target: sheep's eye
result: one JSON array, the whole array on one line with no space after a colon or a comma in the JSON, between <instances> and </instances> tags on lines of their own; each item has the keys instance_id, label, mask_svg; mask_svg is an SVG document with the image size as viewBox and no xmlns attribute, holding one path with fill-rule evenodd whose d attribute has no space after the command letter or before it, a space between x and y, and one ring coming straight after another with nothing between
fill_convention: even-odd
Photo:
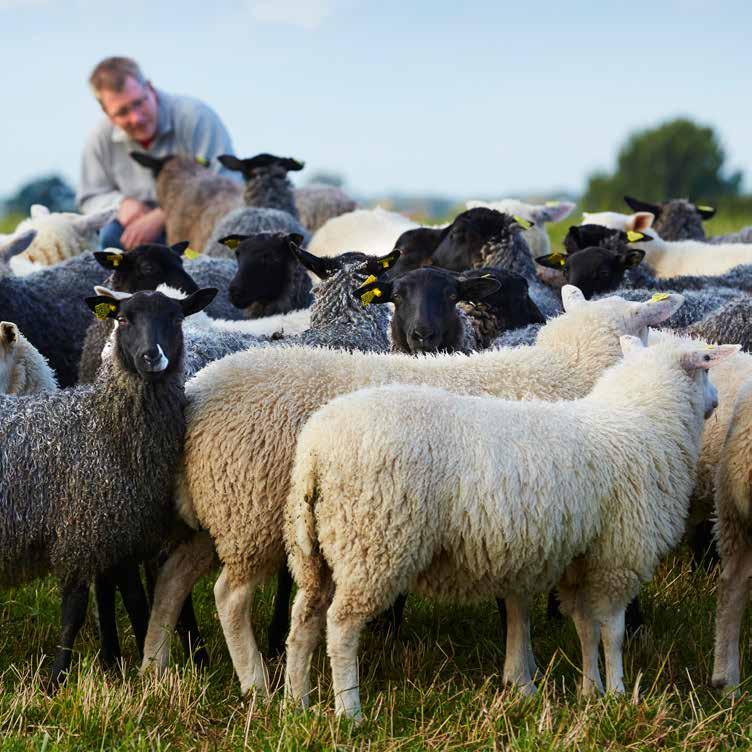
<instances>
[{"instance_id":1,"label":"sheep's eye","mask_svg":"<svg viewBox=\"0 0 752 752\"><path fill-rule=\"evenodd\" d=\"M397 303L401 301L403 297L398 293L396 293L392 295L392 302Z\"/></svg>"}]
</instances>

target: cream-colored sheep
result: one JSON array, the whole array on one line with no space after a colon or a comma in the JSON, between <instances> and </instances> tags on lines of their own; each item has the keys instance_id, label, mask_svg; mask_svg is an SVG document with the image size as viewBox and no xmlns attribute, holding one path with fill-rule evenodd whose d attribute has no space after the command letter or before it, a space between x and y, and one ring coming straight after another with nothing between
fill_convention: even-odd
<instances>
[{"instance_id":1,"label":"cream-colored sheep","mask_svg":"<svg viewBox=\"0 0 752 752\"><path fill-rule=\"evenodd\" d=\"M21 333L15 323L2 321L0 325L0 394L12 396L21 396L56 391L58 387L54 374L47 361Z\"/></svg>"},{"instance_id":2,"label":"cream-colored sheep","mask_svg":"<svg viewBox=\"0 0 752 752\"><path fill-rule=\"evenodd\" d=\"M417 358L407 355L380 355L286 346L234 354L210 365L186 385L188 427L178 503L184 519L209 531L224 569L215 587L215 598L228 645L243 691L265 688L263 665L250 625L250 606L256 586L274 574L284 560L282 520L296 440L303 423L317 408L339 395L364 386L394 383L426 383L464 394L488 394L513 399L574 399L586 395L602 371L620 358L619 335L627 334L647 335L647 327L664 321L682 304L683 297L675 294L648 303L631 303L615 297L588 303L577 288L565 285L561 295L568 314L550 321L540 332L536 346L480 353L472 356L450 355ZM159 669L166 665L169 636L185 597L200 572L181 573L181 567L168 564L163 571L170 597L163 597L158 583L145 650L145 667L153 660Z\"/></svg>"},{"instance_id":3,"label":"cream-colored sheep","mask_svg":"<svg viewBox=\"0 0 752 752\"><path fill-rule=\"evenodd\" d=\"M336 712L360 717L357 652L361 629L406 589L437 598L465 601L504 595L509 613L504 680L532 692L533 686L523 628L530 598L553 587L576 556L582 559L569 573L562 603L573 612L583 648L585 693L601 687L598 666L599 633L602 627L609 689L623 693L621 648L626 605L683 533L704 420L717 405L706 369L738 350L738 345L699 349L696 343L669 341L647 349L637 337L623 337L626 361L607 370L586 397L571 402L515 401L460 395L429 387L396 385L366 389L335 399L311 416L299 436L284 529L290 565L298 587L287 645L287 688L294 698L308 704L310 661L325 621Z\"/></svg>"}]
</instances>

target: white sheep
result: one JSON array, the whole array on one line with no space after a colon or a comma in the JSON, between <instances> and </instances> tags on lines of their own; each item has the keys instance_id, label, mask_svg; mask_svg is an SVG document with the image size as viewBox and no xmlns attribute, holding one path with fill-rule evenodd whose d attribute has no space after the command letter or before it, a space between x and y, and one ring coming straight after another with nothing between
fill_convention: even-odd
<instances>
[{"instance_id":1,"label":"white sheep","mask_svg":"<svg viewBox=\"0 0 752 752\"><path fill-rule=\"evenodd\" d=\"M285 346L252 350L223 358L204 369L186 385L188 429L178 496L179 513L192 526L208 530L224 568L215 586L215 597L227 644L243 691L265 688L264 667L253 636L249 609L256 586L274 574L284 560L282 520L296 440L303 423L315 410L334 397L361 387L395 382L432 384L465 394L485 393L512 399L574 399L587 394L601 372L620 358L619 336L626 333L647 336L647 328L666 320L684 301L675 293L647 303L632 303L616 298L587 302L576 287L562 287L562 299L568 314L550 321L542 328L535 346L465 355L416 356L358 353ZM182 603L198 577L212 558L205 539L195 542L199 552L192 556L187 543L168 562L160 575L145 648L144 669L153 662L159 671L167 664L170 636Z\"/></svg>"},{"instance_id":2,"label":"white sheep","mask_svg":"<svg viewBox=\"0 0 752 752\"><path fill-rule=\"evenodd\" d=\"M18 396L57 391L58 387L54 373L46 360L21 333L13 322L0 321L0 394Z\"/></svg>"},{"instance_id":3,"label":"white sheep","mask_svg":"<svg viewBox=\"0 0 752 752\"><path fill-rule=\"evenodd\" d=\"M626 232L629 231L642 232L647 229L652 227L655 220L655 214L648 212L638 212L631 214L627 214L609 211L593 213L583 212L581 225L594 224Z\"/></svg>"},{"instance_id":4,"label":"white sheep","mask_svg":"<svg viewBox=\"0 0 752 752\"><path fill-rule=\"evenodd\" d=\"M532 222L533 226L526 229L523 234L530 248L531 254L534 258L551 253L550 239L543 224L558 222L569 216L575 207L576 203L565 201L551 201L544 204L533 204L516 199L509 198L495 201L468 200L465 205L467 209L482 207L493 209Z\"/></svg>"},{"instance_id":5,"label":"white sheep","mask_svg":"<svg viewBox=\"0 0 752 752\"><path fill-rule=\"evenodd\" d=\"M45 206L37 204L31 207L30 217L20 222L10 238L19 237L31 230L35 230L36 234L31 243L24 251L10 258L9 263L14 273L19 276L25 276L43 267L52 265L98 247L98 231L113 215L113 209L86 215L64 212L51 214Z\"/></svg>"},{"instance_id":6,"label":"white sheep","mask_svg":"<svg viewBox=\"0 0 752 752\"><path fill-rule=\"evenodd\" d=\"M298 439L285 525L289 563L298 587L287 645L286 686L292 697L308 705L310 660L325 621L337 714L361 717L357 663L358 640L363 627L406 589L452 601L504 596L509 611L504 680L532 692L525 625L530 599L555 585L575 557L582 557L568 572L562 601L573 613L583 649L584 693L601 687L598 666L599 633L602 627L609 690L623 692L622 653L625 608L642 583L650 579L660 560L682 537L704 418L715 408L715 393L706 370L739 349L736 345L699 349L695 343L666 343L647 349L637 337L623 337L626 361L605 371L588 396L572 402L514 402L490 397L462 396L430 387L396 385L362 390L331 401L308 420Z\"/></svg>"},{"instance_id":7,"label":"white sheep","mask_svg":"<svg viewBox=\"0 0 752 752\"><path fill-rule=\"evenodd\" d=\"M419 225L400 214L378 207L373 209L357 209L328 220L312 237L308 245L308 250L316 256L334 256L345 251L359 251L364 253L377 255L386 254L392 251L399 236L404 232L418 227Z\"/></svg>"}]
</instances>

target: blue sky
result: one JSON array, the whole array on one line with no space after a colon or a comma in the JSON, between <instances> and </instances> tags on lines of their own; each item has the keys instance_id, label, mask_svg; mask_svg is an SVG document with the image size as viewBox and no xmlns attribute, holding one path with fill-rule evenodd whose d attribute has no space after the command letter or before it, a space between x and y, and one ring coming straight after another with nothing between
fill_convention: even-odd
<instances>
[{"instance_id":1,"label":"blue sky","mask_svg":"<svg viewBox=\"0 0 752 752\"><path fill-rule=\"evenodd\" d=\"M744 170L747 188L752 188L752 3L737 1L661 0L620 3L485 2L314 0L189 0L172 4L141 0L0 0L0 46L4 99L0 121L0 196L11 192L30 177L56 170L76 183L81 146L100 113L84 82L98 59L115 53L134 56L157 87L202 98L217 110L229 128L240 156L267 151L306 160L305 175L322 168L343 174L352 190L365 195L396 191L469 198L582 188L592 170L613 167L617 150L629 132L683 114L715 127L726 150L728 168Z\"/></svg>"}]
</instances>

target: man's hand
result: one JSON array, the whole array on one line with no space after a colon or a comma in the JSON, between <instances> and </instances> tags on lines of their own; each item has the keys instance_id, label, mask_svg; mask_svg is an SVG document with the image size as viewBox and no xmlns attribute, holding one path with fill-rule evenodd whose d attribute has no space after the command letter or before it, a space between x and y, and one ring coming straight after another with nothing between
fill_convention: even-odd
<instances>
[{"instance_id":1,"label":"man's hand","mask_svg":"<svg viewBox=\"0 0 752 752\"><path fill-rule=\"evenodd\" d=\"M129 226L133 221L143 216L150 210L148 206L142 202L134 198L126 197L120 203L117 214L117 220L125 227Z\"/></svg>"},{"instance_id":2,"label":"man's hand","mask_svg":"<svg viewBox=\"0 0 752 752\"><path fill-rule=\"evenodd\" d=\"M121 243L126 250L131 250L139 245L147 243L154 242L163 230L165 226L165 212L160 208L156 208L131 222L125 229L121 237Z\"/></svg>"}]
</instances>

